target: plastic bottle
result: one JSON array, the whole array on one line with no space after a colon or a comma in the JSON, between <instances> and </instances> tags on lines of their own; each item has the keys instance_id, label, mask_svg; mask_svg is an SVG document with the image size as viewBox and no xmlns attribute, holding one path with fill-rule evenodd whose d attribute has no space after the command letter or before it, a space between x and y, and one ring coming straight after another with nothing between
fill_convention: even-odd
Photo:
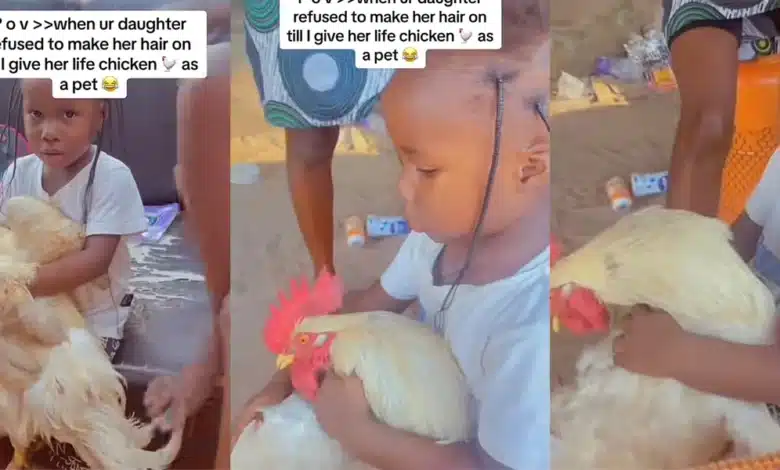
<instances>
[{"instance_id":1,"label":"plastic bottle","mask_svg":"<svg viewBox=\"0 0 780 470\"><path fill-rule=\"evenodd\" d=\"M362 219L357 216L351 216L345 220L345 226L347 245L353 247L361 247L365 245L366 239L366 233L365 226Z\"/></svg>"},{"instance_id":2,"label":"plastic bottle","mask_svg":"<svg viewBox=\"0 0 780 470\"><path fill-rule=\"evenodd\" d=\"M605 186L608 197L609 197L612 209L616 211L624 211L630 209L633 202L631 194L623 178L616 176L607 181Z\"/></svg>"}]
</instances>

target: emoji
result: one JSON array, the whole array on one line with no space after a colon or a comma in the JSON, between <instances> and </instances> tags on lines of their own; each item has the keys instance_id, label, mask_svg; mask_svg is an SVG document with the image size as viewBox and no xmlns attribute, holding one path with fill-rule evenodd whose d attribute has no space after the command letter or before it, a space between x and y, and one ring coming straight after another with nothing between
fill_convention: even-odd
<instances>
[{"instance_id":1,"label":"emoji","mask_svg":"<svg viewBox=\"0 0 780 470\"><path fill-rule=\"evenodd\" d=\"M416 61L418 58L418 52L416 48L410 47L406 47L402 52L402 56L405 61L410 63Z\"/></svg>"},{"instance_id":2,"label":"emoji","mask_svg":"<svg viewBox=\"0 0 780 470\"><path fill-rule=\"evenodd\" d=\"M461 37L463 41L463 45L464 43L465 45L472 36L472 32L468 30L464 30L463 28L460 28L459 31Z\"/></svg>"},{"instance_id":3,"label":"emoji","mask_svg":"<svg viewBox=\"0 0 780 470\"><path fill-rule=\"evenodd\" d=\"M162 63L167 72L168 72L176 65L177 61L173 59L171 59L165 56L162 56Z\"/></svg>"},{"instance_id":4,"label":"emoji","mask_svg":"<svg viewBox=\"0 0 780 470\"><path fill-rule=\"evenodd\" d=\"M116 91L119 87L118 78L111 76L105 76L102 81L102 88L106 91L111 92Z\"/></svg>"}]
</instances>

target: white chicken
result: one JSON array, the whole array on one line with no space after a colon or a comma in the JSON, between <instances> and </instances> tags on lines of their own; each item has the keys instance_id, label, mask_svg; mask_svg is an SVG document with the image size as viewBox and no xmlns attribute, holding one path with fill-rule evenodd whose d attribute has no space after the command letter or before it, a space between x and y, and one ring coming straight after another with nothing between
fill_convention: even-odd
<instances>
[{"instance_id":1,"label":"white chicken","mask_svg":"<svg viewBox=\"0 0 780 470\"><path fill-rule=\"evenodd\" d=\"M162 56L162 63L167 72L171 71L172 68L176 65L177 61L173 59L170 59L165 56Z\"/></svg>"},{"instance_id":2,"label":"white chicken","mask_svg":"<svg viewBox=\"0 0 780 470\"><path fill-rule=\"evenodd\" d=\"M231 469L238 470L283 469L288 470L365 470L372 468L346 455L337 442L330 439L319 426L309 401L317 394L319 373L331 368L341 376L355 375L361 378L370 407L378 420L396 428L445 443L466 442L473 436L469 410L469 391L462 373L445 340L423 324L398 314L383 312L327 315L339 309L342 296L340 284L334 277L324 273L311 290L294 285L292 299L282 299L281 307L273 310L266 326L266 344L279 358L277 364L281 367L289 366L296 393L280 404L262 409L262 426L250 426L243 430L232 452Z\"/></svg>"},{"instance_id":3,"label":"white chicken","mask_svg":"<svg viewBox=\"0 0 780 470\"><path fill-rule=\"evenodd\" d=\"M668 311L687 331L747 344L766 344L770 343L775 311L772 295L731 246L731 233L727 225L717 220L682 211L652 207L628 215L578 250L557 262L551 272L551 295L569 296L579 288L588 289L605 306L613 307L645 304ZM553 439L553 470L666 470L688 468L704 464L718 456L732 439L747 448L754 456L780 451L780 425L773 420L764 403L748 403L695 391L676 381L641 376L616 367L613 362L613 340L619 332L613 330L604 340L584 350L577 364L576 382L553 393L551 416Z\"/></svg>"},{"instance_id":4,"label":"white chicken","mask_svg":"<svg viewBox=\"0 0 780 470\"><path fill-rule=\"evenodd\" d=\"M55 260L65 254L81 249L83 242L81 226L62 215L56 208L45 202L26 197L16 197L6 201L6 228L0 229L0 283L7 294L10 285L13 289L13 300L6 294L3 299L3 314L0 320L0 335L22 345L31 358L40 363L42 372L32 384L8 383L5 377L0 377L0 432L8 435L15 450L14 462L16 467L28 466L25 453L38 436L45 441L55 440L72 445L78 454L91 468L105 470L140 470L165 468L174 460L181 444L181 434L176 432L166 447L156 452L142 450L153 436L156 427L125 418L125 392L122 378L114 369L97 338L87 331L84 319L68 294L33 299L22 287L35 277L35 266ZM45 335L48 341L64 328L66 332L62 341L54 347L46 346L38 339Z\"/></svg>"}]
</instances>

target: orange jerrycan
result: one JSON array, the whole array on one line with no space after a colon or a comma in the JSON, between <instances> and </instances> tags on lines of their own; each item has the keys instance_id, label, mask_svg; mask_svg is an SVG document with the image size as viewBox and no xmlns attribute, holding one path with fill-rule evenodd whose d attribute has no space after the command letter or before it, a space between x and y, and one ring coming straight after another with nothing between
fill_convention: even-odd
<instances>
[{"instance_id":1,"label":"orange jerrycan","mask_svg":"<svg viewBox=\"0 0 780 470\"><path fill-rule=\"evenodd\" d=\"M780 54L762 57L755 61L741 63L739 67L737 99L735 117L735 132L731 149L724 168L720 198L719 217L727 223L733 223L744 209L748 200L759 181L768 162L780 142Z\"/></svg>"}]
</instances>

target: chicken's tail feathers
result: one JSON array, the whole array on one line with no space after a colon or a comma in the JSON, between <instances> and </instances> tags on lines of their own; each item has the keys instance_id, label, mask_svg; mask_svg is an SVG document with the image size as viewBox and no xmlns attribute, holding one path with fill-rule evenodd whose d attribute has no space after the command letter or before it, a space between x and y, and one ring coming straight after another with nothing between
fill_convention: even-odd
<instances>
[{"instance_id":1,"label":"chicken's tail feathers","mask_svg":"<svg viewBox=\"0 0 780 470\"><path fill-rule=\"evenodd\" d=\"M100 464L100 468L110 469L161 470L168 468L178 455L182 444L183 434L181 430L173 432L167 444L159 450L151 451L144 449L156 429L155 422L151 425L141 425L134 419L127 420L120 410L109 407L98 407L88 411L91 430L80 434L79 438L73 444L77 451L85 452Z\"/></svg>"}]
</instances>

